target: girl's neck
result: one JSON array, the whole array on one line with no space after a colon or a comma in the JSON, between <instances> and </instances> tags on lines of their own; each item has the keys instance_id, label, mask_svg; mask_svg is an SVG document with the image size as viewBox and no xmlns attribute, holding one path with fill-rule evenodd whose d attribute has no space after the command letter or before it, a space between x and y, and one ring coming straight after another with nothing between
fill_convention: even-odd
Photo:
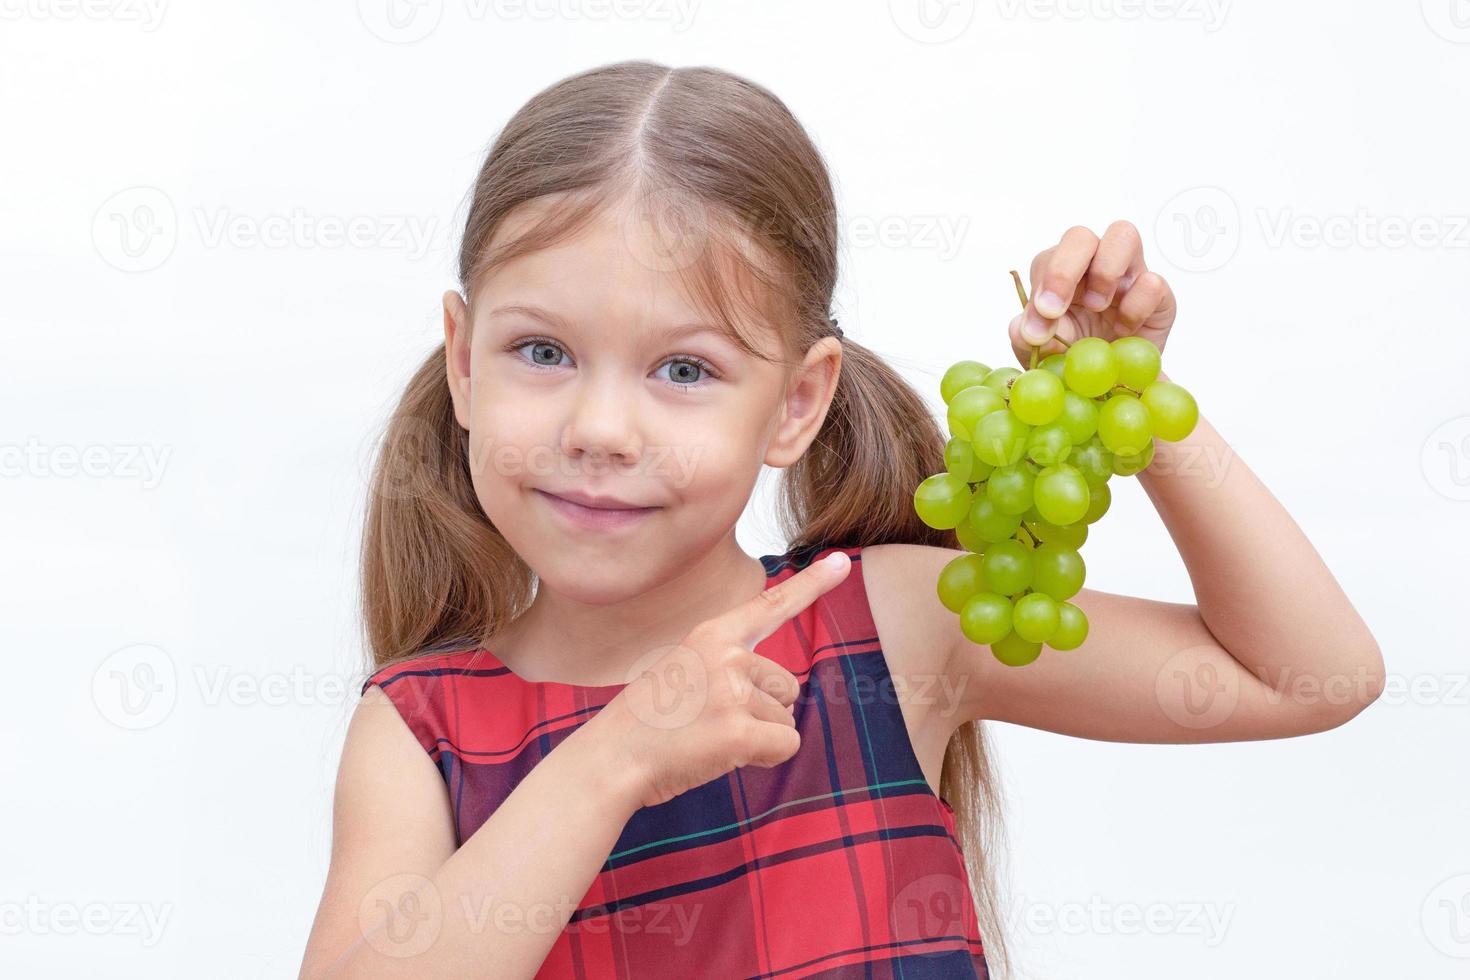
<instances>
[{"instance_id":1,"label":"girl's neck","mask_svg":"<svg viewBox=\"0 0 1470 980\"><path fill-rule=\"evenodd\" d=\"M687 566L680 575L648 591L613 605L593 605L569 599L541 584L529 609L486 643L486 648L517 675L530 681L550 681L587 686L622 684L633 665L650 650L676 644L695 626L755 596L765 587L766 573L759 560L748 555L739 547L732 532L721 544Z\"/></svg>"}]
</instances>

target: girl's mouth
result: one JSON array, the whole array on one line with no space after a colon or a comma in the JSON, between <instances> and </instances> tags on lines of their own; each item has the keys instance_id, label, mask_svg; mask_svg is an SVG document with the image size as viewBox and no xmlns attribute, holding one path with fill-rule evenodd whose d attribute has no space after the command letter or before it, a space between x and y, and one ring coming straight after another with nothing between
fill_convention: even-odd
<instances>
[{"instance_id":1,"label":"girl's mouth","mask_svg":"<svg viewBox=\"0 0 1470 980\"><path fill-rule=\"evenodd\" d=\"M655 507L633 508L595 508L582 505L536 489L535 494L548 503L551 509L573 525L586 530L615 530L632 526L661 508Z\"/></svg>"}]
</instances>

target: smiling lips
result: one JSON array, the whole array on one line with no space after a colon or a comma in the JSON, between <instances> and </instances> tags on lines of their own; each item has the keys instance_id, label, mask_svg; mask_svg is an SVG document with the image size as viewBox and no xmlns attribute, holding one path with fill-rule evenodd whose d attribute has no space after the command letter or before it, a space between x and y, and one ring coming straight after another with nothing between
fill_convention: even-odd
<instances>
[{"instance_id":1,"label":"smiling lips","mask_svg":"<svg viewBox=\"0 0 1470 980\"><path fill-rule=\"evenodd\" d=\"M552 509L578 527L590 530L613 530L628 527L657 511L659 507L629 507L610 503L605 506L590 506L540 490L534 491L550 505Z\"/></svg>"}]
</instances>

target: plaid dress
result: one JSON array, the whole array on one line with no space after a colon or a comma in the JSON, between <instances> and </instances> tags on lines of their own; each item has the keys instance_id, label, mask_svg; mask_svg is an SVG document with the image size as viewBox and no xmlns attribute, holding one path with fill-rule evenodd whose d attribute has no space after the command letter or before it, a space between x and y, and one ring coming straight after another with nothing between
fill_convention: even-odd
<instances>
[{"instance_id":1,"label":"plaid dress","mask_svg":"<svg viewBox=\"0 0 1470 980\"><path fill-rule=\"evenodd\" d=\"M741 767L661 804L636 810L536 976L548 978L819 978L989 979L952 808L930 789L913 751L869 608L862 573L862 547L809 547L761 557L770 587L833 550L844 550L853 560L847 579L758 644L755 650L790 669L802 684L794 712L802 743L796 755L775 768ZM618 693L622 685L595 687L523 680L484 649L431 653L378 670L362 687L379 684L438 767L448 787L458 844L470 837L535 764Z\"/></svg>"}]
</instances>

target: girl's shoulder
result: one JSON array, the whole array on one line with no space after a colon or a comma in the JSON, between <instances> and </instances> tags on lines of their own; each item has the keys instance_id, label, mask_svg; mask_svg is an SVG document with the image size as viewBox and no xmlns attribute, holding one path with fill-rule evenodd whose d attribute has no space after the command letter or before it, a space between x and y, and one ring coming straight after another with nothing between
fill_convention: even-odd
<instances>
[{"instance_id":1,"label":"girl's shoulder","mask_svg":"<svg viewBox=\"0 0 1470 980\"><path fill-rule=\"evenodd\" d=\"M773 585L836 550L848 553L853 566L844 582L813 604L845 618L854 628L868 622L882 649L890 673L898 678L917 682L925 678L937 678L948 665L949 653L943 628L953 615L939 602L936 584L943 566L963 552L919 544L889 543L863 546L813 545L762 558Z\"/></svg>"},{"instance_id":2,"label":"girl's shoulder","mask_svg":"<svg viewBox=\"0 0 1470 980\"><path fill-rule=\"evenodd\" d=\"M954 616L939 600L937 586L939 574L947 563L965 552L933 546L903 543L887 543L863 547L861 567L866 594L890 670L895 675L917 682L940 677L948 667L951 652L945 627Z\"/></svg>"}]
</instances>

